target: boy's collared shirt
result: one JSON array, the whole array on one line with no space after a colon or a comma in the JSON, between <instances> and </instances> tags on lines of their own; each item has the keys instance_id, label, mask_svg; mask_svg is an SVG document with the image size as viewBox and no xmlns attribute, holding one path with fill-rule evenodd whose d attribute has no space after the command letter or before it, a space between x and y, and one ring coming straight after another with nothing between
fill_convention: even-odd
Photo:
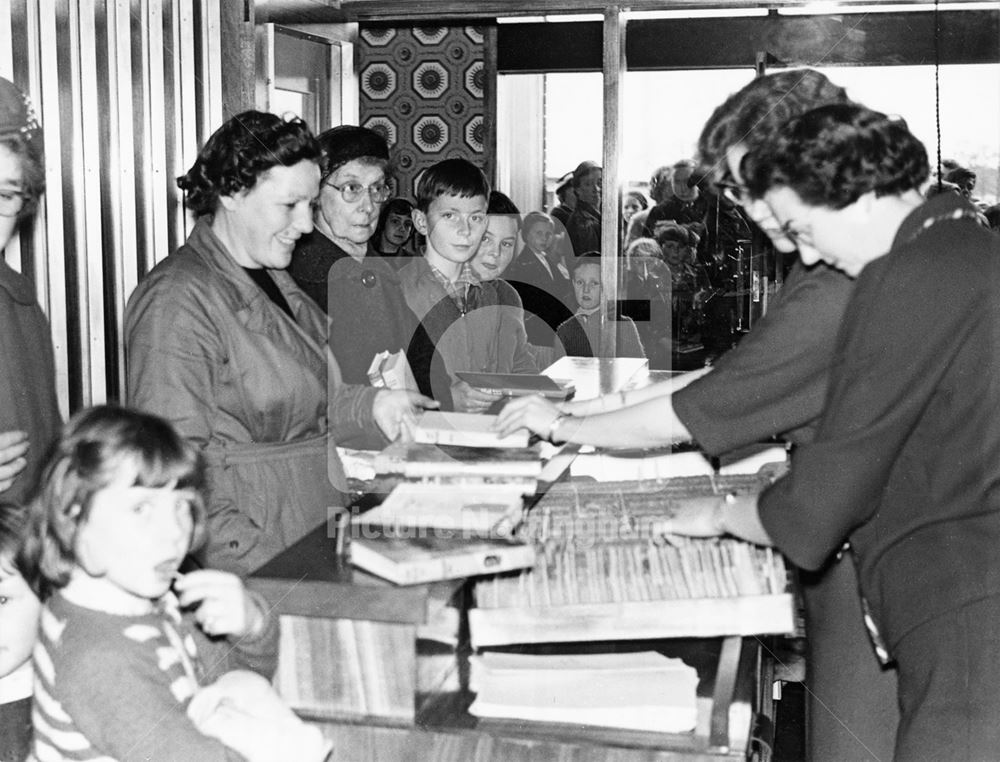
<instances>
[{"instance_id":1,"label":"boy's collared shirt","mask_svg":"<svg viewBox=\"0 0 1000 762\"><path fill-rule=\"evenodd\" d=\"M476 293L481 283L471 266L470 262L463 263L458 276L454 281L449 280L445 274L428 262L431 272L457 306L463 315L476 305Z\"/></svg>"}]
</instances>

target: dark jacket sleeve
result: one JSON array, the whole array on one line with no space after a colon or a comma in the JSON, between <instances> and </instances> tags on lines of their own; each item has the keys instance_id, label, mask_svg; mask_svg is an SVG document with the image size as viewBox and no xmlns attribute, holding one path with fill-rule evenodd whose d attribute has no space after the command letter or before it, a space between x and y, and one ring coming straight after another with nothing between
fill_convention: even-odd
<instances>
[{"instance_id":1,"label":"dark jacket sleeve","mask_svg":"<svg viewBox=\"0 0 1000 762\"><path fill-rule=\"evenodd\" d=\"M771 538L798 567L817 569L853 530L873 517L896 467L910 453L908 482L925 478L933 485L930 461L955 457L950 451L928 458L928 447L948 448L947 427L936 432L933 444L922 440L917 426L933 427L935 414L949 426L954 425L950 411L955 390L941 383L959 353L982 321L978 309L968 305L976 299L966 290L950 287L956 280L946 272L949 266L930 256L917 263L915 256L901 256L892 261L868 265L859 284L835 352L829 394L815 441L796 449L790 474L761 495L759 505L760 517ZM896 517L880 516L883 534L892 532ZM905 521L914 521L918 508L912 505L912 516ZM918 450L920 461L911 459Z\"/></svg>"},{"instance_id":2,"label":"dark jacket sleeve","mask_svg":"<svg viewBox=\"0 0 1000 762\"><path fill-rule=\"evenodd\" d=\"M817 419L822 411L838 330L854 284L848 277L821 264L808 270L797 264L768 313L738 345L719 360L710 372L675 394L673 400L675 411L698 443L707 453L715 455L774 436L791 432L791 440L802 441L811 438L812 430L802 430Z\"/></svg>"}]
</instances>

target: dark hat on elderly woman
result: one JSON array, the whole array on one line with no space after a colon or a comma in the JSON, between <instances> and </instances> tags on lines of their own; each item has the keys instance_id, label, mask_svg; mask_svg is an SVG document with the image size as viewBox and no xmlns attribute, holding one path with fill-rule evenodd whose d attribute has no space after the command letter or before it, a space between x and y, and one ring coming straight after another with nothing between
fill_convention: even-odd
<instances>
[{"instance_id":1,"label":"dark hat on elderly woman","mask_svg":"<svg viewBox=\"0 0 1000 762\"><path fill-rule=\"evenodd\" d=\"M0 139L18 135L31 139L37 136L40 132L40 127L28 96L9 80L0 78Z\"/></svg>"},{"instance_id":2,"label":"dark hat on elderly woman","mask_svg":"<svg viewBox=\"0 0 1000 762\"><path fill-rule=\"evenodd\" d=\"M556 181L555 193L560 193L572 183L573 179L573 172L568 172Z\"/></svg>"},{"instance_id":3,"label":"dark hat on elderly woman","mask_svg":"<svg viewBox=\"0 0 1000 762\"><path fill-rule=\"evenodd\" d=\"M583 180L588 174L594 170L602 170L601 166L595 162L587 160L580 163L573 172L573 180L574 184L577 184Z\"/></svg>"},{"instance_id":4,"label":"dark hat on elderly woman","mask_svg":"<svg viewBox=\"0 0 1000 762\"><path fill-rule=\"evenodd\" d=\"M317 137L324 153L324 169L328 173L353 160L365 157L389 161L389 152L387 142L379 133L364 127L349 125L341 125L325 131Z\"/></svg>"}]
</instances>

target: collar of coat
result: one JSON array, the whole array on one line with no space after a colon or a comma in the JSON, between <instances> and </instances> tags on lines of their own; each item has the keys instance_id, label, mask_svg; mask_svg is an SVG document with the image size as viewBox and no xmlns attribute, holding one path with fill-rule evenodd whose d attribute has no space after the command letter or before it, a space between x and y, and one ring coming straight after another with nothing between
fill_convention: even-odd
<instances>
[{"instance_id":1,"label":"collar of coat","mask_svg":"<svg viewBox=\"0 0 1000 762\"><path fill-rule=\"evenodd\" d=\"M36 300L34 287L28 279L16 271L0 258L0 288L7 292L14 301L24 305L34 304Z\"/></svg>"}]
</instances>

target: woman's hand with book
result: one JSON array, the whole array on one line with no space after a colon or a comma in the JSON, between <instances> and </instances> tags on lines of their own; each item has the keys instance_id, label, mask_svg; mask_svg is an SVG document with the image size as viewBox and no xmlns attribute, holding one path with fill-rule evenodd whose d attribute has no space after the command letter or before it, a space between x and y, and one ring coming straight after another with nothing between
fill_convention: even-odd
<instances>
[{"instance_id":1,"label":"woman's hand with book","mask_svg":"<svg viewBox=\"0 0 1000 762\"><path fill-rule=\"evenodd\" d=\"M554 404L549 400L539 395L530 395L513 399L507 403L498 415L495 427L498 432L503 436L509 435L522 428L547 439L555 421L562 416L561 406Z\"/></svg>"},{"instance_id":2,"label":"woman's hand with book","mask_svg":"<svg viewBox=\"0 0 1000 762\"><path fill-rule=\"evenodd\" d=\"M467 381L459 380L450 385L454 409L459 412L478 413L485 413L501 396L472 386Z\"/></svg>"},{"instance_id":3,"label":"woman's hand with book","mask_svg":"<svg viewBox=\"0 0 1000 762\"><path fill-rule=\"evenodd\" d=\"M381 431L391 442L402 436L405 442L411 440L417 412L426 409L435 409L440 406L438 402L417 392L406 390L381 390L376 394L373 404L373 415L376 423Z\"/></svg>"}]
</instances>

